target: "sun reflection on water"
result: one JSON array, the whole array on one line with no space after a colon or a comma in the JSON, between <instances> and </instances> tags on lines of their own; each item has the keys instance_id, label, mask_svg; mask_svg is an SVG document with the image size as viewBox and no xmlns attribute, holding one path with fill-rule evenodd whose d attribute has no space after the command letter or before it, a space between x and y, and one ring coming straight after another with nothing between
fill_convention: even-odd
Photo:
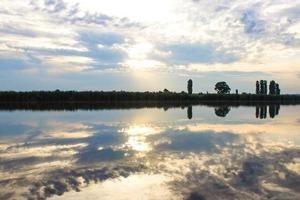
<instances>
[{"instance_id":1,"label":"sun reflection on water","mask_svg":"<svg viewBox=\"0 0 300 200\"><path fill-rule=\"evenodd\" d=\"M128 135L128 139L125 145L135 151L142 152L147 152L152 150L152 147L150 143L146 142L147 136L161 133L162 131L161 129L145 125L132 125L134 126L129 126L129 128L124 128L119 131L119 132L124 133Z\"/></svg>"}]
</instances>

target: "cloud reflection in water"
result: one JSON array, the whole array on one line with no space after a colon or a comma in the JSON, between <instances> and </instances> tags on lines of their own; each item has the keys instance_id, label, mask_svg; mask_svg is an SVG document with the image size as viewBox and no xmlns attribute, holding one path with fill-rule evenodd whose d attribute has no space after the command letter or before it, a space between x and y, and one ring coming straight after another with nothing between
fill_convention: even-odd
<instances>
[{"instance_id":1,"label":"cloud reflection in water","mask_svg":"<svg viewBox=\"0 0 300 200\"><path fill-rule=\"evenodd\" d=\"M1 123L1 130L8 130L7 134L3 131L0 149L0 199L12 199L22 197L36 199L65 194L62 198L67 197L71 198L73 193L69 191L82 191L79 195L96 194L88 188L96 187L105 194L111 197L109 191L118 186L131 187L127 184L136 184L140 186L140 192L132 195L144 195L157 177L163 177L161 190L168 200L176 196L182 199L226 199L230 198L241 199L262 199L270 197L274 199L298 199L300 190L299 164L300 153L299 144L299 124L294 117L300 107L289 108L281 107L282 112L289 111L281 118L274 120L257 121L248 119L244 111L233 110L228 118L215 118L207 114L204 107L202 115L195 109L193 113L204 117L185 120L185 111L173 109L166 112L162 110L153 110L150 116L143 117L149 121L133 122L118 120L118 115L110 121L95 120L94 114L102 112L92 112L68 113L68 117L58 120L59 115L44 114L34 126L20 126L24 119L17 113L7 113L8 117L15 116L14 129L12 125L7 129L5 124ZM35 121L36 113L28 113L25 119ZM122 190L119 195L121 199L130 194L130 190L126 191ZM143 182L139 182L134 177L144 177ZM251 117L253 117L253 108L239 108L251 110ZM99 185L93 186L93 183L104 183ZM130 112L132 120L134 113ZM141 114L140 110L136 113Z\"/></svg>"}]
</instances>

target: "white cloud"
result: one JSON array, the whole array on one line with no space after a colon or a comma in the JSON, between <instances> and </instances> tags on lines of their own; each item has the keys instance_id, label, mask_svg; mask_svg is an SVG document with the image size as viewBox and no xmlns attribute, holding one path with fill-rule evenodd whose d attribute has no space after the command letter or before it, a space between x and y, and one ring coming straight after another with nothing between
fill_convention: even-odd
<instances>
[{"instance_id":1,"label":"white cloud","mask_svg":"<svg viewBox=\"0 0 300 200\"><path fill-rule=\"evenodd\" d=\"M267 72L273 69L277 71L299 71L298 67L300 62L299 58L300 38L299 26L300 20L299 1L285 0L266 1L256 0L238 0L234 1L224 0L201 1L169 0L160 1L130 0L93 1L89 0L2 0L0 11L0 56L5 59L0 65L11 63L10 67L15 69L13 63L19 58L18 67L21 63L25 63L27 68L39 68L48 71L77 72L88 70L106 70L121 71L125 69L163 71L193 72L206 71L255 71L259 70ZM72 58L85 58L84 62ZM203 59L205 55L210 59ZM13 62L7 62L10 58ZM203 45L209 47L204 49Z\"/></svg>"}]
</instances>

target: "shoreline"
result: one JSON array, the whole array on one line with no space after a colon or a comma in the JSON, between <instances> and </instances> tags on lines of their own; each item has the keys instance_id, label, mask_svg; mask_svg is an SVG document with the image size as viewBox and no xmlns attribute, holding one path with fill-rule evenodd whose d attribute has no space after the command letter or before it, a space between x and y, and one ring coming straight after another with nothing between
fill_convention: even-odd
<instances>
[{"instance_id":1,"label":"shoreline","mask_svg":"<svg viewBox=\"0 0 300 200\"><path fill-rule=\"evenodd\" d=\"M218 102L247 103L285 103L300 103L300 95L296 94L269 95L253 94L221 94L211 93L205 94L201 93L197 94L189 94L185 92L178 93L174 92L136 92L114 91L105 92L103 91L61 91L57 90L55 91L30 91L26 92L6 91L0 91L0 103L11 103L15 102L18 103L93 103L122 102L126 103L131 102L180 102L205 103Z\"/></svg>"}]
</instances>

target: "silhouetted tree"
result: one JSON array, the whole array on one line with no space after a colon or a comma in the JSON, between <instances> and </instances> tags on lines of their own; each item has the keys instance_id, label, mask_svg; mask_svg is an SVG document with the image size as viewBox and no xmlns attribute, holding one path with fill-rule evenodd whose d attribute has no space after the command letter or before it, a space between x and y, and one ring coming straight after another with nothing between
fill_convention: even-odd
<instances>
[{"instance_id":1,"label":"silhouetted tree","mask_svg":"<svg viewBox=\"0 0 300 200\"><path fill-rule=\"evenodd\" d=\"M193 115L192 110L192 106L188 106L187 113L188 119L192 119Z\"/></svg>"},{"instance_id":2,"label":"silhouetted tree","mask_svg":"<svg viewBox=\"0 0 300 200\"><path fill-rule=\"evenodd\" d=\"M264 94L264 81L262 80L260 80L260 92L258 93L263 94Z\"/></svg>"},{"instance_id":3,"label":"silhouetted tree","mask_svg":"<svg viewBox=\"0 0 300 200\"><path fill-rule=\"evenodd\" d=\"M267 94L267 81L265 80L260 80L259 84L256 85L258 88L255 89L258 90L259 87L259 95L260 94Z\"/></svg>"},{"instance_id":4,"label":"silhouetted tree","mask_svg":"<svg viewBox=\"0 0 300 200\"><path fill-rule=\"evenodd\" d=\"M260 85L259 81L256 81L256 94L260 94Z\"/></svg>"},{"instance_id":5,"label":"silhouetted tree","mask_svg":"<svg viewBox=\"0 0 300 200\"><path fill-rule=\"evenodd\" d=\"M280 95L280 90L278 82L275 87L276 89L275 90L277 95Z\"/></svg>"},{"instance_id":6,"label":"silhouetted tree","mask_svg":"<svg viewBox=\"0 0 300 200\"><path fill-rule=\"evenodd\" d=\"M269 89L269 94L271 95L275 95L276 93L276 84L274 80L272 80L271 82L270 80Z\"/></svg>"},{"instance_id":7,"label":"silhouetted tree","mask_svg":"<svg viewBox=\"0 0 300 200\"><path fill-rule=\"evenodd\" d=\"M226 94L230 93L231 89L230 88L227 84L227 83L223 81L221 82L216 83L215 87L215 91L216 90L218 94Z\"/></svg>"},{"instance_id":8,"label":"silhouetted tree","mask_svg":"<svg viewBox=\"0 0 300 200\"><path fill-rule=\"evenodd\" d=\"M239 93L237 88L236 90L236 94L238 94Z\"/></svg>"},{"instance_id":9,"label":"silhouetted tree","mask_svg":"<svg viewBox=\"0 0 300 200\"><path fill-rule=\"evenodd\" d=\"M268 81L264 80L264 94L266 95L268 92L267 82Z\"/></svg>"},{"instance_id":10,"label":"silhouetted tree","mask_svg":"<svg viewBox=\"0 0 300 200\"><path fill-rule=\"evenodd\" d=\"M191 79L189 79L188 82L187 86L188 92L188 94L192 94L193 90L193 83Z\"/></svg>"}]
</instances>

